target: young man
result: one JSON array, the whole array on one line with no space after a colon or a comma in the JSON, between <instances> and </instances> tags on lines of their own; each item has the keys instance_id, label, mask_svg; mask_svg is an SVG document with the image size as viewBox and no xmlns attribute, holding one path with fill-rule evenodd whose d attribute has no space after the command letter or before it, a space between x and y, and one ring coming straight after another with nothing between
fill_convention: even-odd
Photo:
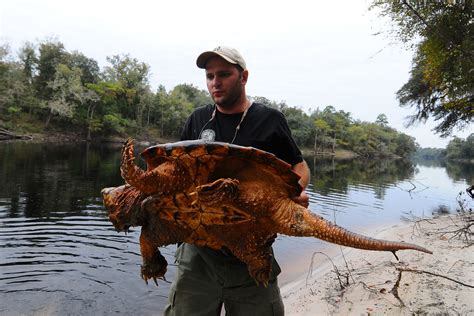
<instances>
[{"instance_id":1,"label":"young man","mask_svg":"<svg viewBox=\"0 0 474 316\"><path fill-rule=\"evenodd\" d=\"M189 117L183 129L182 140L201 139L224 142L245 146L250 146L270 152L292 165L293 170L301 176L300 183L304 189L309 181L309 170L291 135L290 130L282 113L259 103L252 103L246 96L245 88L249 74L244 60L236 49L221 46L201 54L197 59L197 66L205 70L208 90L215 104L200 107ZM271 277L268 286L258 285L248 273L247 266L226 249L219 251L184 243L180 245L175 255L178 265L176 278L171 288L169 302L164 315L220 315L223 303L227 315L284 315L284 309L276 277L281 271L277 262L273 258ZM304 192L293 200L304 206L308 206L308 195Z\"/></svg>"}]
</instances>

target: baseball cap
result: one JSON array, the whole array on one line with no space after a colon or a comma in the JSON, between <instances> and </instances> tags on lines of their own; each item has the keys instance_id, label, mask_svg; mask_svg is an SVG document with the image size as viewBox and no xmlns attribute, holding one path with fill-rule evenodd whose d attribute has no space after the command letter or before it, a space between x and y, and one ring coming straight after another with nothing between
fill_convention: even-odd
<instances>
[{"instance_id":1,"label":"baseball cap","mask_svg":"<svg viewBox=\"0 0 474 316\"><path fill-rule=\"evenodd\" d=\"M214 50L201 53L197 58L196 63L198 67L204 69L208 61L211 57L218 56L224 59L230 63L238 65L245 70L247 69L245 61L240 53L236 49L228 47L222 46L217 46Z\"/></svg>"}]
</instances>

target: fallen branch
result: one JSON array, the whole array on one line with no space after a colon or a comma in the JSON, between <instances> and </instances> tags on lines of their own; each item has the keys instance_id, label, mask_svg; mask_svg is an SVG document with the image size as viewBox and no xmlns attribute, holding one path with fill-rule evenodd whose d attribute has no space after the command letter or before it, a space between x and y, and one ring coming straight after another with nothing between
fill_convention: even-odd
<instances>
[{"instance_id":1,"label":"fallen branch","mask_svg":"<svg viewBox=\"0 0 474 316\"><path fill-rule=\"evenodd\" d=\"M456 280L447 276L435 273L429 271L412 269L406 268L397 268L399 267L396 268L399 272L400 270L399 279L401 278L401 272L411 272L421 274L426 274L443 278L454 282L467 287L474 288L474 285L467 284L463 282ZM399 282L399 280L396 281Z\"/></svg>"},{"instance_id":2,"label":"fallen branch","mask_svg":"<svg viewBox=\"0 0 474 316\"><path fill-rule=\"evenodd\" d=\"M408 193L411 199L413 199L412 193L418 193L428 189L429 187L418 181L417 182L423 186L425 187L417 191L414 191L418 188L417 187L411 180L406 181L412 185L412 188L407 190L402 188L397 185L394 186Z\"/></svg>"},{"instance_id":3,"label":"fallen branch","mask_svg":"<svg viewBox=\"0 0 474 316\"><path fill-rule=\"evenodd\" d=\"M25 135L18 135L14 133L3 128L0 128L0 140L4 140L19 139L26 139L31 140L32 138L31 136Z\"/></svg>"},{"instance_id":4,"label":"fallen branch","mask_svg":"<svg viewBox=\"0 0 474 316\"><path fill-rule=\"evenodd\" d=\"M397 269L399 272L397 279L393 287L390 291L394 296L400 303L402 307L404 307L406 306L402 299L401 299L399 295L398 290L400 283L402 275L402 269L401 271L398 267Z\"/></svg>"}]
</instances>

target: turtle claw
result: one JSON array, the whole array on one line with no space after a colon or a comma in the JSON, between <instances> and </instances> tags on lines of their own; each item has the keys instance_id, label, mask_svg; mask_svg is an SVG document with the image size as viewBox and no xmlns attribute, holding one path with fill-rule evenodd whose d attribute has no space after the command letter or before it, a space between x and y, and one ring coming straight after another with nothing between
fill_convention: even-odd
<instances>
[{"instance_id":1,"label":"turtle claw","mask_svg":"<svg viewBox=\"0 0 474 316\"><path fill-rule=\"evenodd\" d=\"M146 276L142 273L141 274L141 278L145 281L146 285L148 285L148 280Z\"/></svg>"},{"instance_id":2,"label":"turtle claw","mask_svg":"<svg viewBox=\"0 0 474 316\"><path fill-rule=\"evenodd\" d=\"M153 276L154 277L147 277L142 271L141 276L141 277L145 282L147 286L148 284L148 280L151 279L153 280L156 286L160 286L159 285L157 281L157 277Z\"/></svg>"},{"instance_id":3,"label":"turtle claw","mask_svg":"<svg viewBox=\"0 0 474 316\"><path fill-rule=\"evenodd\" d=\"M158 287L157 279L163 278L167 270L167 263L165 258L158 252L148 261L144 261L144 263L141 267L141 276L148 286L148 280L152 279Z\"/></svg>"}]
</instances>

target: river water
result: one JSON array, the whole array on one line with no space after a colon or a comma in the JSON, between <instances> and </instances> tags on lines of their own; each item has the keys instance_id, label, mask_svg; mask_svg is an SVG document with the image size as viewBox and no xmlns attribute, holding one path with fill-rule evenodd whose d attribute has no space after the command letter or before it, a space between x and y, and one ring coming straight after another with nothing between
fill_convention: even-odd
<instances>
[{"instance_id":1,"label":"river water","mask_svg":"<svg viewBox=\"0 0 474 316\"><path fill-rule=\"evenodd\" d=\"M160 280L158 287L153 284L146 285L139 277L141 260L138 241L139 228L132 229L129 234L117 233L109 221L100 196L100 189L122 183L119 173L120 147L80 143L76 144L35 144L19 142L0 144L0 315L94 315L125 314L160 315L166 303L170 284ZM474 166L461 164L417 163L406 161L362 161L340 162L315 160L310 156L307 161L312 171L312 181L308 188L311 210L355 232L372 235L382 227L387 227L418 216L429 216L437 212L453 212L456 208L458 194L474 183ZM284 285L305 272L312 253L326 248L327 244L316 239L279 236L274 246L276 256L283 270L279 282ZM170 265L166 277L173 281L175 269L173 265L174 246L169 246L161 250Z\"/></svg>"}]
</instances>

